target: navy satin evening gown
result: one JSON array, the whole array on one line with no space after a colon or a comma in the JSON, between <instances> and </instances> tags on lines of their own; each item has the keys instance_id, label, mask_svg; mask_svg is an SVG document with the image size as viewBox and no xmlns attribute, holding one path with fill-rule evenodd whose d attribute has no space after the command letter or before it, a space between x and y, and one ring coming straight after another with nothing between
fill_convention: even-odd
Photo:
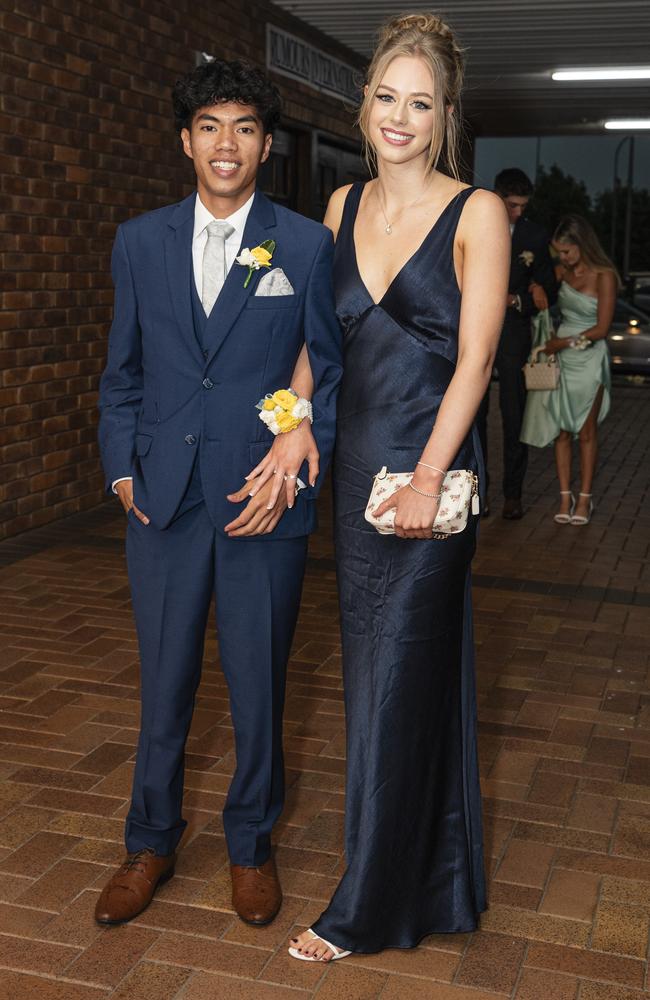
<instances>
[{"instance_id":1,"label":"navy satin evening gown","mask_svg":"<svg viewBox=\"0 0 650 1000\"><path fill-rule=\"evenodd\" d=\"M470 515L466 530L445 540L412 540L378 534L363 518L374 475L384 465L396 472L413 470L429 437L441 401L456 368L461 297L454 272L453 240L463 207L474 189L464 189L448 204L424 240L376 304L360 277L353 237L355 220L364 184L354 183L347 197L336 245L334 278L338 317L344 333L344 374L339 399L335 466L335 539L340 602L347 731L346 870L329 905L314 926L315 932L340 948L369 953L392 947L413 947L427 934L472 931L485 904L480 797L476 741L476 710L470 580L478 517ZM450 467L475 470L482 480L482 459L476 429L472 429Z\"/></svg>"}]
</instances>

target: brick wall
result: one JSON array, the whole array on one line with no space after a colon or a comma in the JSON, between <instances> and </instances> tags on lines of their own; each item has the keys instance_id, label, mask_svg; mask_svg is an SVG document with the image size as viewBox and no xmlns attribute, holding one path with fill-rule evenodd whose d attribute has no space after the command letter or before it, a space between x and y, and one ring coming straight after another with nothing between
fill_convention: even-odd
<instances>
[{"instance_id":1,"label":"brick wall","mask_svg":"<svg viewBox=\"0 0 650 1000\"><path fill-rule=\"evenodd\" d=\"M96 397L113 302L108 259L116 226L124 219L182 198L193 190L193 172L172 129L169 91L176 78L194 65L194 51L264 62L266 20L270 20L349 61L351 55L266 2L258 2L123 0L17 0L11 12L0 12L2 59L0 130L0 296L0 537L9 536L100 503L103 489L96 442ZM288 118L349 138L351 116L342 103L278 76Z\"/></svg>"}]
</instances>

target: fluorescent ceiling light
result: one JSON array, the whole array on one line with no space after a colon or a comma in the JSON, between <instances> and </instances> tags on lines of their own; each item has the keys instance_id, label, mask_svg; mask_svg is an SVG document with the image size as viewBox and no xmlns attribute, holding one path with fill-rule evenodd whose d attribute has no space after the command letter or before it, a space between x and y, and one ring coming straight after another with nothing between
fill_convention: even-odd
<instances>
[{"instance_id":1,"label":"fluorescent ceiling light","mask_svg":"<svg viewBox=\"0 0 650 1000\"><path fill-rule=\"evenodd\" d=\"M637 67L610 67L557 70L552 72L552 79L556 81L575 81L630 80L650 79L650 66L641 66Z\"/></svg>"},{"instance_id":2,"label":"fluorescent ceiling light","mask_svg":"<svg viewBox=\"0 0 650 1000\"><path fill-rule=\"evenodd\" d=\"M622 130L626 131L643 130L650 130L650 118L646 119L611 120L605 122L605 128L608 130Z\"/></svg>"}]
</instances>

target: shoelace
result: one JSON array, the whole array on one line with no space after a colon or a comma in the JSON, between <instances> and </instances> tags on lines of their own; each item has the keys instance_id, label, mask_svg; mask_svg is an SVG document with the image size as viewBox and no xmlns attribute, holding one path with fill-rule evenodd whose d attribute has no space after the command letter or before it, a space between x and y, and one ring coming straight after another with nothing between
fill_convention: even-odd
<instances>
[{"instance_id":1,"label":"shoelace","mask_svg":"<svg viewBox=\"0 0 650 1000\"><path fill-rule=\"evenodd\" d=\"M147 856L155 856L155 851L150 848L146 848L134 853L131 857L127 858L123 864L119 874L127 874L134 869L142 873L146 855Z\"/></svg>"}]
</instances>

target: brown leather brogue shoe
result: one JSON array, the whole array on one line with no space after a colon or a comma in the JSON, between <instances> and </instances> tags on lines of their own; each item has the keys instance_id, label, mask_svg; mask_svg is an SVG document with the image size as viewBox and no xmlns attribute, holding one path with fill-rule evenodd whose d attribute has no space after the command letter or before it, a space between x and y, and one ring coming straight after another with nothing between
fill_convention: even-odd
<instances>
[{"instance_id":1,"label":"brown leather brogue shoe","mask_svg":"<svg viewBox=\"0 0 650 1000\"><path fill-rule=\"evenodd\" d=\"M150 903L157 887L172 877L174 873L176 855L158 856L152 849L148 848L137 852L127 854L125 861L102 890L95 909L95 920L102 924L120 924L131 920L143 911Z\"/></svg>"},{"instance_id":2,"label":"brown leather brogue shoe","mask_svg":"<svg viewBox=\"0 0 650 1000\"><path fill-rule=\"evenodd\" d=\"M282 902L282 893L278 878L274 860L270 859L261 867L250 867L231 865L232 893L232 904L239 917L246 923L262 926L270 923L279 912Z\"/></svg>"}]
</instances>

